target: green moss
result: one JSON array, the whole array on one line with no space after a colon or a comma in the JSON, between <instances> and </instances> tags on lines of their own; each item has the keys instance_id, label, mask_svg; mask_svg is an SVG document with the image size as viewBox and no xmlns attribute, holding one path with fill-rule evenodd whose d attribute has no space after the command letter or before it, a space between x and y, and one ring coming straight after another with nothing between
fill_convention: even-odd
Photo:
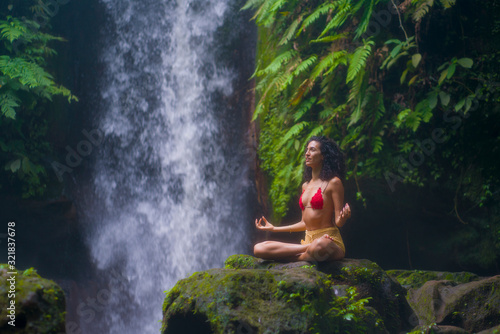
<instances>
[{"instance_id":1,"label":"green moss","mask_svg":"<svg viewBox=\"0 0 500 334\"><path fill-rule=\"evenodd\" d=\"M424 285L427 281L434 280L449 280L458 283L466 283L480 279L480 277L475 274L468 272L446 272L432 271L412 270L414 271L406 270L388 270L387 273L392 277L398 281L401 285L407 289L414 289L419 288Z\"/></svg>"},{"instance_id":2,"label":"green moss","mask_svg":"<svg viewBox=\"0 0 500 334\"><path fill-rule=\"evenodd\" d=\"M190 277L180 281L168 292L163 306L164 318L162 333L171 333L176 329L167 327L169 320L203 315L207 320L213 333L237 332L237 328L243 325L257 333L295 332L293 333L318 332L323 333L325 328L338 328L340 332L365 332L366 328L375 328L374 332L384 332L385 328L382 319L376 310L368 306L368 298L361 298L354 287L344 289L346 295L336 295L338 286L331 276L310 268L295 267L286 270L264 269L214 269L194 274ZM226 268L230 262L226 260ZM231 261L239 259L234 257Z\"/></svg>"},{"instance_id":3,"label":"green moss","mask_svg":"<svg viewBox=\"0 0 500 334\"><path fill-rule=\"evenodd\" d=\"M227 258L224 264L226 269L253 269L258 267L259 263L258 259L252 256L246 255L241 255L235 254L237 255L232 255Z\"/></svg>"},{"instance_id":4,"label":"green moss","mask_svg":"<svg viewBox=\"0 0 500 334\"><path fill-rule=\"evenodd\" d=\"M27 269L23 272L23 276L28 277L36 277L40 278L40 275L38 275L37 270L32 267L32 268Z\"/></svg>"},{"instance_id":5,"label":"green moss","mask_svg":"<svg viewBox=\"0 0 500 334\"><path fill-rule=\"evenodd\" d=\"M26 326L16 332L20 334L37 333L58 333L64 331L65 323L65 298L62 289L54 282L40 277L33 268L22 271L16 269L12 270L6 265L2 264L0 268L0 331L4 328L8 328L7 307L11 301L7 298L10 290L10 283L6 280L11 276L15 276L15 289L16 323L21 319L26 319ZM14 271L16 274L9 274Z\"/></svg>"}]
</instances>

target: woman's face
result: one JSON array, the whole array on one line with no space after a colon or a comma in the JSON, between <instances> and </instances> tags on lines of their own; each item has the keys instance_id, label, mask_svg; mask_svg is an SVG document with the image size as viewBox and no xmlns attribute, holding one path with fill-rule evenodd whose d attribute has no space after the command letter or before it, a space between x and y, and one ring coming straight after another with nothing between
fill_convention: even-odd
<instances>
[{"instance_id":1,"label":"woman's face","mask_svg":"<svg viewBox=\"0 0 500 334\"><path fill-rule=\"evenodd\" d=\"M310 167L321 166L323 162L323 156L321 153L320 147L320 143L316 141L312 141L308 144L305 155L306 162L305 160L306 166Z\"/></svg>"}]
</instances>

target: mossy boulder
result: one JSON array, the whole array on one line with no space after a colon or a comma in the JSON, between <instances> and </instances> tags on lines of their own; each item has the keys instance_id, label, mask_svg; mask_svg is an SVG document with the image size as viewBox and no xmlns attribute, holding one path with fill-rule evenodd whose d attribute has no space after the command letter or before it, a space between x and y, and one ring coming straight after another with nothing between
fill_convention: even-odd
<instances>
[{"instance_id":1,"label":"mossy boulder","mask_svg":"<svg viewBox=\"0 0 500 334\"><path fill-rule=\"evenodd\" d=\"M440 326L433 324L426 326L418 326L411 332L407 334L470 334L470 332L465 330L462 328L454 326Z\"/></svg>"},{"instance_id":2,"label":"mossy boulder","mask_svg":"<svg viewBox=\"0 0 500 334\"><path fill-rule=\"evenodd\" d=\"M65 333L65 298L62 289L54 282L40 277L33 268L23 271L15 270L10 270L8 265L0 263L0 332L6 334L11 333L20 334ZM12 292L11 287L15 286L15 327L8 323L12 320L7 316L11 313L8 309L11 304L9 296Z\"/></svg>"},{"instance_id":3,"label":"mossy boulder","mask_svg":"<svg viewBox=\"0 0 500 334\"><path fill-rule=\"evenodd\" d=\"M417 289L424 285L427 281L434 280L446 280L451 281L457 283L467 283L481 279L478 275L468 272L451 272L433 271L411 270L387 270L386 272L392 277L398 281L404 288L409 289Z\"/></svg>"},{"instance_id":4,"label":"mossy boulder","mask_svg":"<svg viewBox=\"0 0 500 334\"><path fill-rule=\"evenodd\" d=\"M486 330L482 331L476 334L500 334L500 325L493 327Z\"/></svg>"},{"instance_id":5,"label":"mossy boulder","mask_svg":"<svg viewBox=\"0 0 500 334\"><path fill-rule=\"evenodd\" d=\"M325 264L312 265L307 262L283 263L267 261L244 255L228 257L225 268L199 272L186 279L181 280L167 293L163 307L163 320L162 333L337 333L398 333L412 328L409 322L412 312L404 296L406 291L374 263L366 260L346 260Z\"/></svg>"},{"instance_id":6,"label":"mossy boulder","mask_svg":"<svg viewBox=\"0 0 500 334\"><path fill-rule=\"evenodd\" d=\"M444 280L438 281L433 280L426 282L420 289L410 289L408 295L408 300L417 315L420 325L425 326L433 324L455 326L474 333L491 328L500 324L500 275L462 284L451 281Z\"/></svg>"}]
</instances>

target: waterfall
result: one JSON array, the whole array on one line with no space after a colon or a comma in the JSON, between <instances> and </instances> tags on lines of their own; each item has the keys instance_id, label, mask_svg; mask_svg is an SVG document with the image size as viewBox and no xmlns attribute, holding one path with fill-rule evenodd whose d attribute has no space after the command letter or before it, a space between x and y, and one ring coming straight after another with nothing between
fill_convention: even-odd
<instances>
[{"instance_id":1,"label":"waterfall","mask_svg":"<svg viewBox=\"0 0 500 334\"><path fill-rule=\"evenodd\" d=\"M241 28L227 26L231 16L240 15L238 11L242 3L235 4L228 0L100 0L109 19L103 31L101 61L104 71L97 85L100 95L96 128L105 137L96 154L91 178L92 198L87 200L84 216L88 225L87 242L95 265L108 284L98 296L106 305L96 310L96 324L80 318L82 333L158 333L161 323L161 308L165 291L173 286L176 281L196 271L221 266L225 258L231 254L248 252L250 246L249 227L251 223L248 201L251 186L248 180L248 155L243 140L244 126L227 106L234 93L238 75L233 65L224 63L224 52L222 48L233 31Z\"/></svg>"}]
</instances>

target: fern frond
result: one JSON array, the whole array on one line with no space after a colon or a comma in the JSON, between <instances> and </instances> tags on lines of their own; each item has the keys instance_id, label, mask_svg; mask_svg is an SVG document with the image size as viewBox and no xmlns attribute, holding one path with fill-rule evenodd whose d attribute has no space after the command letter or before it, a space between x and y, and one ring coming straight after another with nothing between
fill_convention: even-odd
<instances>
[{"instance_id":1,"label":"fern frond","mask_svg":"<svg viewBox=\"0 0 500 334\"><path fill-rule=\"evenodd\" d=\"M373 8L375 3L375 0L370 0L369 4L368 5L364 4L365 10L359 24L355 31L355 35L354 39L356 39L366 32L373 12ZM367 1L360 1L360 3L364 3Z\"/></svg>"},{"instance_id":2,"label":"fern frond","mask_svg":"<svg viewBox=\"0 0 500 334\"><path fill-rule=\"evenodd\" d=\"M375 153L376 153L382 150L383 144L382 138L379 136L375 136L373 139L371 144L373 149L372 152Z\"/></svg>"},{"instance_id":3,"label":"fern frond","mask_svg":"<svg viewBox=\"0 0 500 334\"><path fill-rule=\"evenodd\" d=\"M379 92L378 91L377 98L378 106L376 110L375 117L376 120L379 121L382 119L386 111L383 99L383 94Z\"/></svg>"},{"instance_id":4,"label":"fern frond","mask_svg":"<svg viewBox=\"0 0 500 334\"><path fill-rule=\"evenodd\" d=\"M239 10L245 10L253 8L257 8L260 7L265 0L247 0L247 1L243 7Z\"/></svg>"},{"instance_id":5,"label":"fern frond","mask_svg":"<svg viewBox=\"0 0 500 334\"><path fill-rule=\"evenodd\" d=\"M292 23L288 28L283 35L283 37L278 44L279 45L284 45L289 42L294 35L296 30L302 19L302 16L299 16L299 18L293 22Z\"/></svg>"},{"instance_id":6,"label":"fern frond","mask_svg":"<svg viewBox=\"0 0 500 334\"><path fill-rule=\"evenodd\" d=\"M54 85L51 75L46 72L43 68L32 62L28 62L21 58L14 58L12 59L8 56L0 56L0 72L12 79L17 79L23 85L33 88L41 86L47 87Z\"/></svg>"},{"instance_id":7,"label":"fern frond","mask_svg":"<svg viewBox=\"0 0 500 334\"><path fill-rule=\"evenodd\" d=\"M441 3L446 9L450 8L456 4L456 0L440 0Z\"/></svg>"},{"instance_id":8,"label":"fern frond","mask_svg":"<svg viewBox=\"0 0 500 334\"><path fill-rule=\"evenodd\" d=\"M274 4L270 7L270 12L274 14L276 14L279 10L280 9L285 5L288 0L274 0Z\"/></svg>"},{"instance_id":9,"label":"fern frond","mask_svg":"<svg viewBox=\"0 0 500 334\"><path fill-rule=\"evenodd\" d=\"M310 77L310 81L315 81L327 68L329 73L343 61L348 51L342 50L343 51L333 52L329 54L320 61L313 70Z\"/></svg>"},{"instance_id":10,"label":"fern frond","mask_svg":"<svg viewBox=\"0 0 500 334\"><path fill-rule=\"evenodd\" d=\"M7 16L7 21L0 20L0 31L2 39L7 39L11 44L15 40L22 36L26 34L28 30L26 26L22 24L18 19Z\"/></svg>"},{"instance_id":11,"label":"fern frond","mask_svg":"<svg viewBox=\"0 0 500 334\"><path fill-rule=\"evenodd\" d=\"M336 3L330 3L326 2L316 8L316 10L307 17L302 25L300 29L302 31L307 28L316 21L323 15L327 14L329 11L333 11L336 7Z\"/></svg>"},{"instance_id":12,"label":"fern frond","mask_svg":"<svg viewBox=\"0 0 500 334\"><path fill-rule=\"evenodd\" d=\"M358 122L361 117L362 113L362 109L361 107L362 103L361 100L363 100L364 96L360 96L358 99L358 102L354 111L351 115L349 125L348 123L348 127Z\"/></svg>"},{"instance_id":13,"label":"fern frond","mask_svg":"<svg viewBox=\"0 0 500 334\"><path fill-rule=\"evenodd\" d=\"M293 105L298 105L302 99L303 96L308 92L312 85L312 83L310 79L307 79L303 81L295 93L292 97L290 104Z\"/></svg>"},{"instance_id":14,"label":"fern frond","mask_svg":"<svg viewBox=\"0 0 500 334\"><path fill-rule=\"evenodd\" d=\"M297 52L293 50L289 50L284 52L276 57L266 68L258 72L257 75L258 76L266 75L275 73L279 71L284 63L287 63L291 59L296 56Z\"/></svg>"},{"instance_id":15,"label":"fern frond","mask_svg":"<svg viewBox=\"0 0 500 334\"><path fill-rule=\"evenodd\" d=\"M355 101L361 93L363 91L364 81L364 77L365 71L363 67L360 72L359 71L356 77L355 75L355 79L352 81L350 93L348 98L348 102Z\"/></svg>"},{"instance_id":16,"label":"fern frond","mask_svg":"<svg viewBox=\"0 0 500 334\"><path fill-rule=\"evenodd\" d=\"M296 77L300 75L301 73L305 71L313 65L317 60L318 59L316 55L313 55L308 58L300 63L296 68L293 73L294 77Z\"/></svg>"},{"instance_id":17,"label":"fern frond","mask_svg":"<svg viewBox=\"0 0 500 334\"><path fill-rule=\"evenodd\" d=\"M316 97L312 97L302 102L297 109L297 113L296 111L293 116L295 123L307 113L311 110L312 107L315 103L317 99Z\"/></svg>"},{"instance_id":18,"label":"fern frond","mask_svg":"<svg viewBox=\"0 0 500 334\"><path fill-rule=\"evenodd\" d=\"M250 19L253 20L255 19L257 24L262 25L263 15L265 15L270 5L271 5L270 0L263 0L259 7L252 18Z\"/></svg>"},{"instance_id":19,"label":"fern frond","mask_svg":"<svg viewBox=\"0 0 500 334\"><path fill-rule=\"evenodd\" d=\"M361 69L365 67L367 59L371 53L374 42L370 40L363 45L357 48L354 53L349 65L347 76L346 83L348 83L354 79Z\"/></svg>"},{"instance_id":20,"label":"fern frond","mask_svg":"<svg viewBox=\"0 0 500 334\"><path fill-rule=\"evenodd\" d=\"M20 106L19 105L18 103L22 102L10 91L7 91L7 92L0 95L0 110L3 116L4 116L8 118L15 119L16 117L16 113L15 108Z\"/></svg>"},{"instance_id":21,"label":"fern frond","mask_svg":"<svg viewBox=\"0 0 500 334\"><path fill-rule=\"evenodd\" d=\"M286 143L289 143L291 138L296 137L299 133L303 131L303 129L310 123L303 121L292 126L287 132L281 139L278 143L277 148L278 149L282 148Z\"/></svg>"},{"instance_id":22,"label":"fern frond","mask_svg":"<svg viewBox=\"0 0 500 334\"><path fill-rule=\"evenodd\" d=\"M340 6L338 11L331 21L329 22L319 37L322 37L326 34L331 30L339 27L343 25L343 24L351 14L351 9L352 9L350 4L348 1L344 1L342 5Z\"/></svg>"},{"instance_id":23,"label":"fern frond","mask_svg":"<svg viewBox=\"0 0 500 334\"><path fill-rule=\"evenodd\" d=\"M280 8L286 4L287 0L265 0L265 1L256 14L257 18L256 22L260 25L268 27L274 23L276 19L276 14Z\"/></svg>"},{"instance_id":24,"label":"fern frond","mask_svg":"<svg viewBox=\"0 0 500 334\"><path fill-rule=\"evenodd\" d=\"M317 136L323 132L324 130L324 125L317 125L307 136L307 138L311 138L313 136Z\"/></svg>"},{"instance_id":25,"label":"fern frond","mask_svg":"<svg viewBox=\"0 0 500 334\"><path fill-rule=\"evenodd\" d=\"M347 105L345 104L341 104L334 108L327 108L320 112L319 115L320 119L324 120L328 120L329 118L333 116L338 115L345 111Z\"/></svg>"},{"instance_id":26,"label":"fern frond","mask_svg":"<svg viewBox=\"0 0 500 334\"><path fill-rule=\"evenodd\" d=\"M316 40L311 40L310 43L329 43L337 40L346 38L348 37L348 33L344 33L346 32L338 34L337 34L333 36L329 36L321 38L315 39Z\"/></svg>"},{"instance_id":27,"label":"fern frond","mask_svg":"<svg viewBox=\"0 0 500 334\"><path fill-rule=\"evenodd\" d=\"M415 11L412 16L412 17L415 22L419 22L430 10L430 9L434 4L434 0L425 0L421 1L416 1L413 3L417 3L417 7Z\"/></svg>"}]
</instances>

